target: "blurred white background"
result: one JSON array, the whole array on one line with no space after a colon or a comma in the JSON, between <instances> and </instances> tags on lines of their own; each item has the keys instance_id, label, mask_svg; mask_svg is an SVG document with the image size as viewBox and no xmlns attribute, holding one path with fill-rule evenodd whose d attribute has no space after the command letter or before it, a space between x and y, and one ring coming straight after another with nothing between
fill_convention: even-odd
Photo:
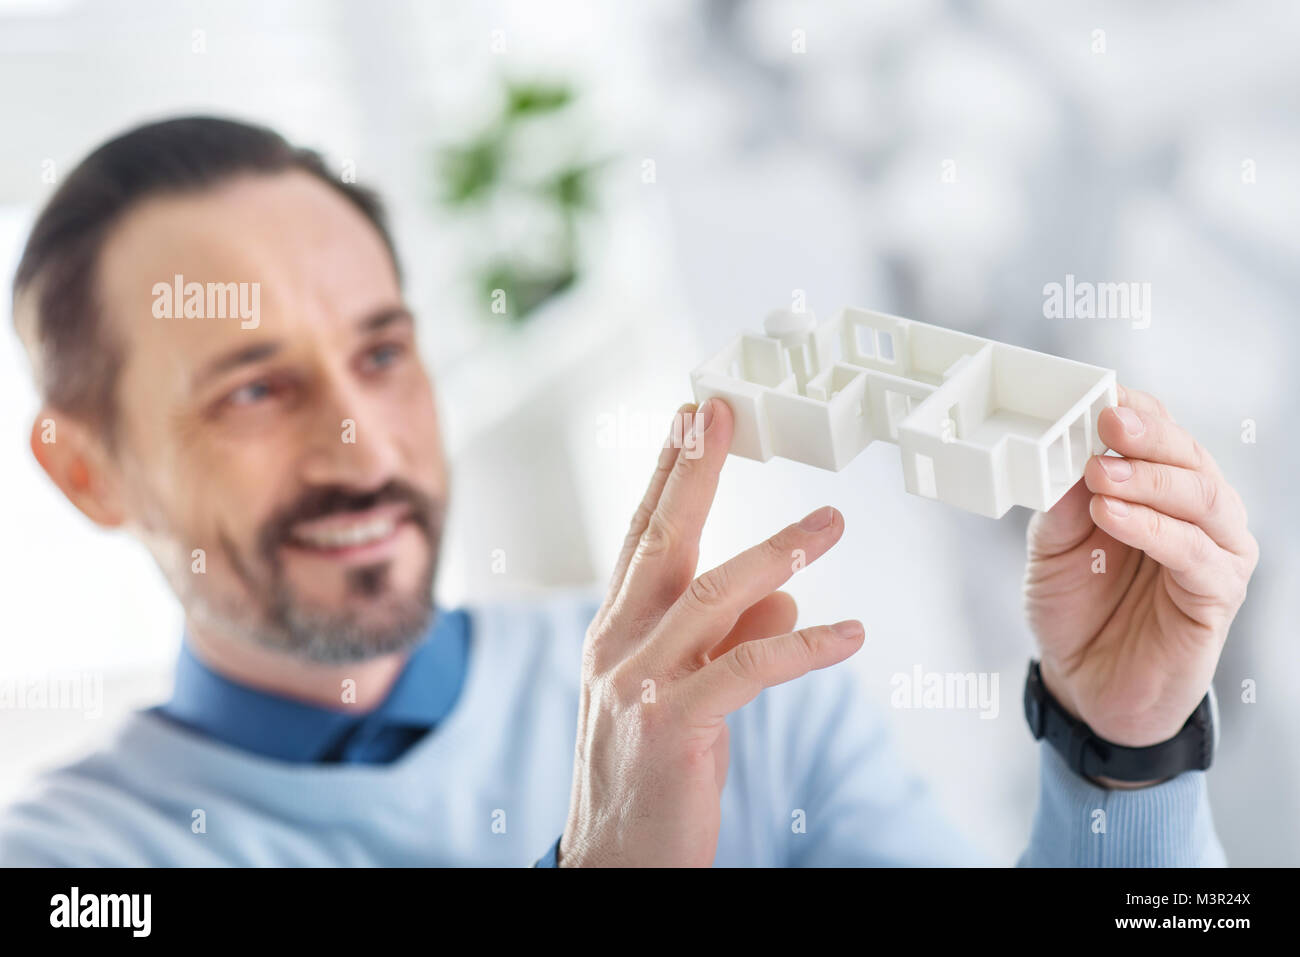
<instances>
[{"instance_id":1,"label":"blurred white background","mask_svg":"<svg viewBox=\"0 0 1300 957\"><path fill-rule=\"evenodd\" d=\"M1300 7L1286 3L1098 3L1067 9L1003 2L672 2L652 4L343 2L0 0L0 258L7 289L29 223L59 177L102 140L142 121L183 113L221 113L266 123L379 189L389 202L428 358L437 376L456 481L438 599L447 603L553 587L602 585L692 366L799 294L823 318L844 304L874 308L1117 369L1121 382L1155 393L1215 456L1245 497L1263 558L1216 675L1223 722L1222 754L1209 778L1219 830L1233 864L1300 864L1300 677L1296 476L1300 446L1284 431L1296 421L1300 223ZM851 664L953 816L995 860L1011 864L1025 843L1036 793L1036 758L1018 703L1031 641L1019 608L1026 512L994 522L904 494L896 450L878 444L837 475L782 461L728 463L704 543L703 565L714 564L824 502L837 505L848 520L844 542L790 584L806 623L862 617L869 642ZM16 338L0 335L1 679L101 674L104 715L0 709L0 801L38 769L84 750L124 712L166 695L180 612L146 554L129 540L92 529L40 474L26 447L36 400ZM467 255L479 237L436 203L435 157L440 147L472 137L498 109L504 79L568 83L579 94L571 109L511 158L525 174L557 149L611 158L599 176L599 210L584 227L579 282L522 323L502 323L475 288ZM926 669L999 674L1000 714L889 709L890 676ZM1072 273L1081 281L1151 283L1151 328L1116 320L1043 319L1043 287ZM506 205L491 228L528 233L530 211ZM1257 683L1257 703L1241 702L1244 680ZM1256 422L1257 442L1242 442L1243 420Z\"/></svg>"}]
</instances>

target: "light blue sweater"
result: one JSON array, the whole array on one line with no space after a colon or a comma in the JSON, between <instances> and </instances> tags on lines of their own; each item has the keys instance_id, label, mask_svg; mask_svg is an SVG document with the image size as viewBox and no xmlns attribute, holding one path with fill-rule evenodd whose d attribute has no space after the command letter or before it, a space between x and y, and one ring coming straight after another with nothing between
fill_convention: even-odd
<instances>
[{"instance_id":1,"label":"light blue sweater","mask_svg":"<svg viewBox=\"0 0 1300 957\"><path fill-rule=\"evenodd\" d=\"M555 841L566 823L576 727L580 650L592 607L583 600L556 599L532 604L501 604L471 609L472 633L469 668L460 701L440 727L391 764L292 764L248 754L141 711L128 718L102 751L39 779L29 795L0 814L0 865L175 866L532 865ZM717 865L909 865L988 864L940 814L931 795L899 760L881 717L868 706L846 669L830 668L770 690L729 718L732 759L723 797ZM1110 792L1091 785L1068 770L1051 749L1041 744L1040 802L1022 865L1105 866L1223 865L1224 856L1212 822L1203 772L1189 772L1152 789ZM1105 833L1093 833L1097 809L1105 811Z\"/></svg>"}]
</instances>

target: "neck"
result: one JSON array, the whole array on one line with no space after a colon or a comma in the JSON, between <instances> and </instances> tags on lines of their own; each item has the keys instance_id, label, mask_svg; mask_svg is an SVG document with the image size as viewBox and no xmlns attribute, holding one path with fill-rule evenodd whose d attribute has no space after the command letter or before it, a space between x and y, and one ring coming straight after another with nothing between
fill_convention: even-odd
<instances>
[{"instance_id":1,"label":"neck","mask_svg":"<svg viewBox=\"0 0 1300 957\"><path fill-rule=\"evenodd\" d=\"M372 710L383 702L406 662L410 652L397 652L360 662L337 664L324 664L301 660L284 653L235 638L215 634L187 619L187 629L194 652L205 665L222 676L243 686L335 710L352 712ZM344 701L345 681L350 681L348 699Z\"/></svg>"}]
</instances>

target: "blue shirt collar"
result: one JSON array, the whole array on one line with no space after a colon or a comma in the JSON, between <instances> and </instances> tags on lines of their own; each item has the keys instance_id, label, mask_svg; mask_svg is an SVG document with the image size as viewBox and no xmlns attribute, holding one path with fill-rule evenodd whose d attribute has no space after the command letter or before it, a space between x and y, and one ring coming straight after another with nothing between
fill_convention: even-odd
<instances>
[{"instance_id":1,"label":"blue shirt collar","mask_svg":"<svg viewBox=\"0 0 1300 957\"><path fill-rule=\"evenodd\" d=\"M437 610L431 630L412 652L384 701L374 710L361 714L328 709L241 685L206 666L193 651L188 634L184 638L175 673L175 684L172 699L154 710L162 716L232 746L281 761L308 763L324 760L383 762L399 758L404 742L409 744L447 717L458 699L468 662L469 620L464 610ZM409 732L402 737L384 733L394 727Z\"/></svg>"}]
</instances>

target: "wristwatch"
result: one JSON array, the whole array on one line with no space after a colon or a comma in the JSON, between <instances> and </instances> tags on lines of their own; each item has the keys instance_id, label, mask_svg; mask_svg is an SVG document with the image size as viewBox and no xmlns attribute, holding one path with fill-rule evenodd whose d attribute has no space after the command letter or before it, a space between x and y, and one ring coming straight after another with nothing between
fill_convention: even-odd
<instances>
[{"instance_id":1,"label":"wristwatch","mask_svg":"<svg viewBox=\"0 0 1300 957\"><path fill-rule=\"evenodd\" d=\"M1040 740L1044 738L1059 752L1073 771L1087 778L1106 778L1127 782L1164 780L1188 770L1205 770L1211 766L1218 745L1219 725L1217 704L1212 687L1175 737L1150 746L1134 748L1114 744L1099 737L1084 723L1071 716L1048 691L1042 680L1039 661L1031 660L1024 693L1025 715L1034 738Z\"/></svg>"}]
</instances>

